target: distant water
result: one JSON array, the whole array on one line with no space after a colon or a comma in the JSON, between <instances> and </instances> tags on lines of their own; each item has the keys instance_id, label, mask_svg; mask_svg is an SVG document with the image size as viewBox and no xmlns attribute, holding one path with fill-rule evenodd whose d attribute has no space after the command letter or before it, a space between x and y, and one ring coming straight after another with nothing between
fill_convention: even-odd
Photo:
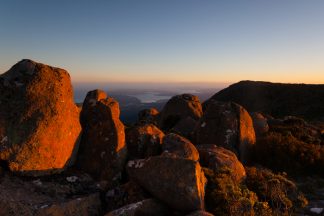
<instances>
[{"instance_id":1,"label":"distant water","mask_svg":"<svg viewBox=\"0 0 324 216\"><path fill-rule=\"evenodd\" d=\"M156 102L160 100L165 100L170 99L172 95L162 95L157 92L147 92L139 94L134 94L128 95L134 97L135 97L141 101L143 103L152 103Z\"/></svg>"}]
</instances>

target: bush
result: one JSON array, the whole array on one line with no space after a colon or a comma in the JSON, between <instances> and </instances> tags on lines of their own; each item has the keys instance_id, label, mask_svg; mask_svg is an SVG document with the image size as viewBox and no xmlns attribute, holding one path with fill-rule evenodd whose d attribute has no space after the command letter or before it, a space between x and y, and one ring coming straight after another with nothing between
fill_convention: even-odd
<instances>
[{"instance_id":1,"label":"bush","mask_svg":"<svg viewBox=\"0 0 324 216\"><path fill-rule=\"evenodd\" d=\"M271 169L275 171L283 171L287 172L291 174L315 174L324 175L324 146L317 144L313 144L304 142L298 139L289 132L283 133L275 132L271 132L263 137L258 139L256 144L254 148L253 161Z\"/></svg>"},{"instance_id":2,"label":"bush","mask_svg":"<svg viewBox=\"0 0 324 216\"><path fill-rule=\"evenodd\" d=\"M206 190L206 194L205 198L206 202L206 210L216 215L252 215L269 216L273 214L267 202L259 202L257 195L246 187L242 185L237 185L232 179L228 170L221 171L217 173L209 169L204 169L205 177L206 175L208 181Z\"/></svg>"},{"instance_id":3,"label":"bush","mask_svg":"<svg viewBox=\"0 0 324 216\"><path fill-rule=\"evenodd\" d=\"M270 170L264 169L258 169L254 167L252 168L246 168L247 176L246 180L246 184L248 188L256 193L260 200L268 202L274 213L279 214L285 214L289 215L298 208L302 208L307 205L307 201L303 194L298 191L295 183L287 179L285 176L272 173Z\"/></svg>"}]
</instances>

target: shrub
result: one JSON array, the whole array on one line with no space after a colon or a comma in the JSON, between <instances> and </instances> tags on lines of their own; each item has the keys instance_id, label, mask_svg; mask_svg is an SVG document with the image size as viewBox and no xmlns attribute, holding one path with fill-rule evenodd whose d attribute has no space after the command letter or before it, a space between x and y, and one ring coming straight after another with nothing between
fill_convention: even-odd
<instances>
[{"instance_id":1,"label":"shrub","mask_svg":"<svg viewBox=\"0 0 324 216\"><path fill-rule=\"evenodd\" d=\"M224 170L217 173L209 169L204 169L204 173L208 180L205 199L206 201L206 210L216 215L252 215L269 216L273 214L267 202L259 202L257 195L246 187L242 185L237 185L232 179L228 170Z\"/></svg>"},{"instance_id":2,"label":"shrub","mask_svg":"<svg viewBox=\"0 0 324 216\"><path fill-rule=\"evenodd\" d=\"M246 180L246 184L248 188L256 193L260 200L268 202L274 213L281 214L286 214L290 215L292 212L298 208L302 208L307 205L307 201L303 194L298 191L295 183L287 179L285 176L273 173L269 170L265 169L258 169L253 167L251 168L246 168L247 176Z\"/></svg>"}]
</instances>

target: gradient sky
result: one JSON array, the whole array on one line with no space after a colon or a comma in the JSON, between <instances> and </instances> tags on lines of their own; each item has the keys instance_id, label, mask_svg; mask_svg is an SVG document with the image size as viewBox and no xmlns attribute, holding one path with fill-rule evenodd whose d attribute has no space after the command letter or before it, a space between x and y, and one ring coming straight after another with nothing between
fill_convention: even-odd
<instances>
[{"instance_id":1,"label":"gradient sky","mask_svg":"<svg viewBox=\"0 0 324 216\"><path fill-rule=\"evenodd\" d=\"M51 0L0 0L0 71L5 72L19 60L26 58L67 69L70 73L74 82L213 82L230 83L242 80L260 80L280 82L309 83L324 83L324 0L273 0L269 1L257 0L159 0L111 0L93 1Z\"/></svg>"}]
</instances>

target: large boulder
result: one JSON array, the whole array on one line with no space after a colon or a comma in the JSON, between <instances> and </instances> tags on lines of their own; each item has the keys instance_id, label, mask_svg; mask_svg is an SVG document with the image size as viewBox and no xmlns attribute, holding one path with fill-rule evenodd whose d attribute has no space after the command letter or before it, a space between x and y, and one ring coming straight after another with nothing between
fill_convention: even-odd
<instances>
[{"instance_id":1,"label":"large boulder","mask_svg":"<svg viewBox=\"0 0 324 216\"><path fill-rule=\"evenodd\" d=\"M22 60L16 64L8 71L0 76L0 160L4 160L8 162L10 170L21 174L30 175L42 175L64 170L65 168L73 163L81 128L79 121L79 110L73 100L73 94L70 77L67 71L39 63L29 60Z\"/></svg>"},{"instance_id":2,"label":"large boulder","mask_svg":"<svg viewBox=\"0 0 324 216\"><path fill-rule=\"evenodd\" d=\"M269 127L267 119L262 113L258 112L255 112L251 114L251 116L253 121L253 125L255 130L255 133L257 137L260 137L264 135L269 131Z\"/></svg>"},{"instance_id":3,"label":"large boulder","mask_svg":"<svg viewBox=\"0 0 324 216\"><path fill-rule=\"evenodd\" d=\"M100 196L98 192L92 191L86 192L86 186L79 183L71 183L67 181L59 183L41 181L40 179L32 180L22 180L15 177L5 176L0 183L0 215L18 215L31 216L58 215L71 216L78 215L83 216L100 215L101 211L102 211L101 206ZM80 190L76 191L76 188L83 188Z\"/></svg>"},{"instance_id":4,"label":"large boulder","mask_svg":"<svg viewBox=\"0 0 324 216\"><path fill-rule=\"evenodd\" d=\"M162 156L156 156L143 160L137 160L129 161L127 165L127 170L130 177L132 179L154 196L156 198L160 200L172 208L185 211L191 211L204 208L204 199L206 179L202 170L198 162L186 159Z\"/></svg>"},{"instance_id":5,"label":"large boulder","mask_svg":"<svg viewBox=\"0 0 324 216\"><path fill-rule=\"evenodd\" d=\"M170 215L170 213L167 207L156 200L152 199L145 199L145 200L127 205L119 209L110 212L105 215L106 216L165 216Z\"/></svg>"},{"instance_id":6,"label":"large boulder","mask_svg":"<svg viewBox=\"0 0 324 216\"><path fill-rule=\"evenodd\" d=\"M186 139L181 136L174 133L169 133L164 137L163 142L162 148L164 152L165 153L172 154L178 157L179 157L196 161L200 160L199 159L199 154L196 148L190 141Z\"/></svg>"},{"instance_id":7,"label":"large boulder","mask_svg":"<svg viewBox=\"0 0 324 216\"><path fill-rule=\"evenodd\" d=\"M161 153L161 146L164 135L162 131L152 124L146 124L144 125L138 125L126 131L126 141L130 159L140 159L148 157L157 155Z\"/></svg>"},{"instance_id":8,"label":"large boulder","mask_svg":"<svg viewBox=\"0 0 324 216\"><path fill-rule=\"evenodd\" d=\"M230 150L237 154L241 161L246 162L249 158L251 147L255 144L256 140L252 119L246 110L241 106L235 103L229 102L222 102L210 100L204 114L197 125L195 131L195 136L196 144L215 144Z\"/></svg>"},{"instance_id":9,"label":"large boulder","mask_svg":"<svg viewBox=\"0 0 324 216\"><path fill-rule=\"evenodd\" d=\"M190 117L188 117L181 119L170 131L181 135L181 136L185 137L192 140L193 132L198 122L198 120L196 120Z\"/></svg>"},{"instance_id":10,"label":"large boulder","mask_svg":"<svg viewBox=\"0 0 324 216\"><path fill-rule=\"evenodd\" d=\"M205 144L207 145L198 145L197 148L199 152L200 158L200 162L203 167L207 167L215 172L227 171L227 169L230 173L229 174L234 182L240 183L241 181L245 179L246 175L245 169L241 162L237 159L236 155L231 151L215 145L209 144Z\"/></svg>"},{"instance_id":11,"label":"large boulder","mask_svg":"<svg viewBox=\"0 0 324 216\"><path fill-rule=\"evenodd\" d=\"M171 98L164 107L160 114L159 123L159 127L164 130L168 130L175 126L181 119L186 119L184 118L190 117L194 120L198 120L202 115L202 107L198 97L190 94L181 94L183 95L178 95Z\"/></svg>"},{"instance_id":12,"label":"large boulder","mask_svg":"<svg viewBox=\"0 0 324 216\"><path fill-rule=\"evenodd\" d=\"M106 180L111 183L114 181L119 179L125 163L127 155L127 149L125 143L125 138L124 125L119 119L120 111L118 102L112 98L107 96L105 93L99 90L95 90L88 93L83 104L83 108L81 112L81 120L83 131L82 139L81 140L78 161L78 167L82 170L91 174L95 179Z\"/></svg>"}]
</instances>

